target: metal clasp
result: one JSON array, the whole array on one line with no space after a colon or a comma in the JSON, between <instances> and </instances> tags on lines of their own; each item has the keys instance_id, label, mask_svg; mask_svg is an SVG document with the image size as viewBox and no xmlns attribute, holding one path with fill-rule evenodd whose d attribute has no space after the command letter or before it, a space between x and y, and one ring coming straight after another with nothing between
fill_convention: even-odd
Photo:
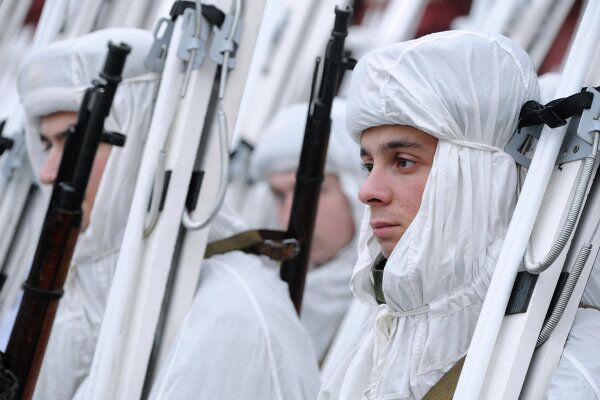
<instances>
[{"instance_id":1,"label":"metal clasp","mask_svg":"<svg viewBox=\"0 0 600 400\"><path fill-rule=\"evenodd\" d=\"M225 20L221 28L213 25L213 38L211 48L209 54L210 59L219 65L223 65L225 53L229 53L229 58L227 63L228 69L234 69L236 64L236 51L240 42L243 29L243 19L240 17L234 31L230 38L230 32L235 21L235 15L226 14Z\"/></svg>"},{"instance_id":2,"label":"metal clasp","mask_svg":"<svg viewBox=\"0 0 600 400\"><path fill-rule=\"evenodd\" d=\"M174 22L168 18L161 18L156 25L153 33L154 41L147 56L144 65L151 71L161 73L164 69L166 59L171 39L173 34Z\"/></svg>"},{"instance_id":3,"label":"metal clasp","mask_svg":"<svg viewBox=\"0 0 600 400\"><path fill-rule=\"evenodd\" d=\"M600 92L593 88L588 88L587 91L593 93L593 100L589 109L585 109L581 115L576 115L571 118L559 153L556 161L556 165L562 164L584 159L592 152L593 134L595 132L600 131ZM523 153L523 148L529 137L539 139L544 125L538 125L536 126L531 126L516 130L505 148L505 152L512 156L518 164L528 169L532 159ZM550 110L552 116L556 123L560 123L563 119ZM548 125L554 127L564 125L565 123L554 126Z\"/></svg>"}]
</instances>

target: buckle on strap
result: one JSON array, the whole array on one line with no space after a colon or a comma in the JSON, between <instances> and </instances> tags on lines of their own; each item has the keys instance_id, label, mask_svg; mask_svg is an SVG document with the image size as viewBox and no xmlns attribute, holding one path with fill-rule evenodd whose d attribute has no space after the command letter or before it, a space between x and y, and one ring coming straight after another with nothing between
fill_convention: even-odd
<instances>
[{"instance_id":1,"label":"buckle on strap","mask_svg":"<svg viewBox=\"0 0 600 400\"><path fill-rule=\"evenodd\" d=\"M594 95L590 90L585 90L567 97L554 100L544 105L532 100L525 103L522 108L519 118L518 129L530 126L539 125L546 125L552 128L555 128L566 124L566 119L581 114L585 110L591 107Z\"/></svg>"},{"instance_id":2,"label":"buckle on strap","mask_svg":"<svg viewBox=\"0 0 600 400\"><path fill-rule=\"evenodd\" d=\"M566 120L570 118L564 140L556 161L557 165L582 159L590 155L593 138L589 133L600 130L600 122L597 118L600 114L600 93L597 88L589 88L568 97L552 101L544 106L534 101L529 101L523 105L518 123L518 127L504 149L519 165L529 169L531 161L530 154L532 149L533 139L539 139L544 125L554 128L566 124Z\"/></svg>"},{"instance_id":3,"label":"buckle on strap","mask_svg":"<svg viewBox=\"0 0 600 400\"><path fill-rule=\"evenodd\" d=\"M562 117L559 113L549 106L548 108L544 108L538 111L538 115L541 121L545 124L552 128L554 128L565 125L567 123L566 119Z\"/></svg>"}]
</instances>

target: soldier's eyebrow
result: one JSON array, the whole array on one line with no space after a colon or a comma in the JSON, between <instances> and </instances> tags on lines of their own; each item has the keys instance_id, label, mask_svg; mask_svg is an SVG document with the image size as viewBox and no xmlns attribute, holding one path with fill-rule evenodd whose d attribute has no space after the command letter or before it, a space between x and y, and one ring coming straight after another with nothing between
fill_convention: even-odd
<instances>
[{"instance_id":1,"label":"soldier's eyebrow","mask_svg":"<svg viewBox=\"0 0 600 400\"><path fill-rule=\"evenodd\" d=\"M424 146L418 142L406 139L400 139L398 140L394 140L380 144L378 150L380 153L384 153L390 150L395 150L405 148L424 149Z\"/></svg>"},{"instance_id":2,"label":"soldier's eyebrow","mask_svg":"<svg viewBox=\"0 0 600 400\"><path fill-rule=\"evenodd\" d=\"M383 143L378 146L378 153L382 154L387 152L387 151L407 148L420 149L424 149L424 146L418 142L406 139L400 139L396 140L393 140ZM360 157L367 157L371 155L365 148L361 147L360 152Z\"/></svg>"},{"instance_id":3,"label":"soldier's eyebrow","mask_svg":"<svg viewBox=\"0 0 600 400\"><path fill-rule=\"evenodd\" d=\"M40 140L50 142L50 138L53 138L57 140L65 139L67 135L68 129L66 129L59 132L52 134L54 133L40 132L39 134Z\"/></svg>"}]
</instances>

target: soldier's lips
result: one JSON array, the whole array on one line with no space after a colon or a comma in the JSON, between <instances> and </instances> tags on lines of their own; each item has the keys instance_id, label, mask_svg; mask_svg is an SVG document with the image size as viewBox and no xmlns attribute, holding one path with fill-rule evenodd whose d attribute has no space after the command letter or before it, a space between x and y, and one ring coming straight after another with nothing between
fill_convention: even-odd
<instances>
[{"instance_id":1,"label":"soldier's lips","mask_svg":"<svg viewBox=\"0 0 600 400\"><path fill-rule=\"evenodd\" d=\"M376 221L370 223L373 231L374 236L381 238L387 237L394 233L400 226L400 225L388 222L382 221Z\"/></svg>"}]
</instances>

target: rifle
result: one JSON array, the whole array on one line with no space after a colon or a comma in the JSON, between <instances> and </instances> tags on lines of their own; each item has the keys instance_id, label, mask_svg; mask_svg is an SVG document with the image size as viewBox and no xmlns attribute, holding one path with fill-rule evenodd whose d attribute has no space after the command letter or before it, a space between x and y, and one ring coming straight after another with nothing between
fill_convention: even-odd
<instances>
[{"instance_id":1,"label":"rifle","mask_svg":"<svg viewBox=\"0 0 600 400\"><path fill-rule=\"evenodd\" d=\"M23 285L24 293L3 361L5 365L0 377L0 399L30 399L33 394L59 301L63 293L63 287L76 243L80 232L82 215L81 207L97 149L101 141L116 145L124 145L124 135L104 131L104 122L110 111L116 90L120 81L126 58L131 49L124 43L117 45L109 42L107 56L99 80L94 80L84 95L76 123L68 129L64 150L59 169L28 279Z\"/></svg>"},{"instance_id":2,"label":"rifle","mask_svg":"<svg viewBox=\"0 0 600 400\"><path fill-rule=\"evenodd\" d=\"M354 68L355 60L345 57L344 44L352 11L349 7L343 10L336 7L335 12L336 16L331 36L326 48L321 79L317 97L313 98L315 85L320 61L318 57L314 73L305 132L296 179L292 208L288 225L287 236L297 239L300 245L300 250L297 256L281 263L281 278L288 283L290 296L298 313L300 312L306 275L307 271L321 185L324 178L324 169L331 126L331 121L330 117L333 100L345 71Z\"/></svg>"}]
</instances>

